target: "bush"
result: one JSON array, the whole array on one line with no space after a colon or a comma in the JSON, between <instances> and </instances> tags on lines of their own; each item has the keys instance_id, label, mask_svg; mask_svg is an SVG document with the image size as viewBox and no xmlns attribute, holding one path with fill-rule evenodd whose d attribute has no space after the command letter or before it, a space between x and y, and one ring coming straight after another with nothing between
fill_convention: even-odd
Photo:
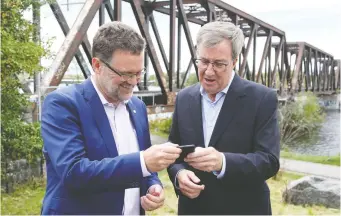
<instances>
[{"instance_id":1,"label":"bush","mask_svg":"<svg viewBox=\"0 0 341 216\"><path fill-rule=\"evenodd\" d=\"M160 132L168 135L170 132L170 130L172 122L172 118L167 118L165 119L160 119L154 120L149 122L151 132Z\"/></svg>"},{"instance_id":2,"label":"bush","mask_svg":"<svg viewBox=\"0 0 341 216\"><path fill-rule=\"evenodd\" d=\"M47 54L47 50L39 43L34 39L36 34L35 27L32 22L24 18L23 13L33 5L40 6L41 2L37 0L14 0L8 1L1 1L1 61L1 94L3 103L1 103L1 175L2 185L8 185L7 170L10 162L19 159L25 159L29 162L35 161L42 156L41 147L42 149L42 141L40 137L40 127L39 123L27 123L24 119L24 111L31 105L28 100L28 95L24 94L22 90L22 84L19 77L28 75L32 77L35 73L39 72L43 69L40 65L40 59Z\"/></svg>"},{"instance_id":3,"label":"bush","mask_svg":"<svg viewBox=\"0 0 341 216\"><path fill-rule=\"evenodd\" d=\"M282 146L284 146L304 137L308 137L320 127L324 120L325 115L324 115L323 111L318 102L318 98L311 92L299 93L295 102L289 102L284 106L279 108L279 119L281 136L281 140Z\"/></svg>"}]
</instances>

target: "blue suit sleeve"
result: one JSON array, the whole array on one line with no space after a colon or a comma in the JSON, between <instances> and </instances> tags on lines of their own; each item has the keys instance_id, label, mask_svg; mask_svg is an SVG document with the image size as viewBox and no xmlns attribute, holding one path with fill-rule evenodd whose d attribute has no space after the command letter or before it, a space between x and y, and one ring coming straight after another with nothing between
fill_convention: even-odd
<instances>
[{"instance_id":1,"label":"blue suit sleeve","mask_svg":"<svg viewBox=\"0 0 341 216\"><path fill-rule=\"evenodd\" d=\"M130 154L123 155L112 158L105 158L101 160L89 160L84 143L84 138L81 131L79 116L74 104L69 98L61 93L52 92L45 99L43 107L41 127L44 144L44 150L47 154L46 163L51 163L62 184L69 189L78 192L99 192L111 190L120 190L137 186L143 178L140 161L140 157L139 152Z\"/></svg>"},{"instance_id":2,"label":"blue suit sleeve","mask_svg":"<svg viewBox=\"0 0 341 216\"><path fill-rule=\"evenodd\" d=\"M147 187L145 192L144 190L144 194L146 193L150 186L155 185L153 184L158 184L162 186L162 184L158 177L158 174L156 172L152 172L150 176L146 177L147 179ZM145 123L147 126L146 136L143 137L145 137L146 149L150 147L151 145L150 133L148 119L147 110L145 105L142 101L141 103L143 104L143 109L145 113Z\"/></svg>"}]
</instances>

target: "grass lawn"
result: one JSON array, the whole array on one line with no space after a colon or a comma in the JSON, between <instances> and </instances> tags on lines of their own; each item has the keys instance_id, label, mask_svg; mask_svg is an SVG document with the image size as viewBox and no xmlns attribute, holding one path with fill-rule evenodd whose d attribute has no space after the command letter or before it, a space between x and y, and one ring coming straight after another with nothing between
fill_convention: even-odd
<instances>
[{"instance_id":1,"label":"grass lawn","mask_svg":"<svg viewBox=\"0 0 341 216\"><path fill-rule=\"evenodd\" d=\"M281 151L280 156L283 158L305 161L317 163L332 165L340 166L340 154L336 156L315 156L311 155L297 154L290 152L285 151Z\"/></svg>"},{"instance_id":2,"label":"grass lawn","mask_svg":"<svg viewBox=\"0 0 341 216\"><path fill-rule=\"evenodd\" d=\"M307 206L305 207L301 206L297 206L290 204L286 204L282 202L282 193L289 181L297 179L304 176L298 174L286 172L279 172L276 180L272 179L269 179L268 182L271 192L272 211L273 215L309 215L315 215L320 214L327 215L340 215L340 210L336 209L326 208L322 206ZM147 212L148 215L161 215L168 214L166 215L176 214L177 210L177 199L174 192L172 185L167 175L166 171L162 171L159 175L160 179L164 183L166 192L166 198L165 205L161 208L151 212Z\"/></svg>"},{"instance_id":3,"label":"grass lawn","mask_svg":"<svg viewBox=\"0 0 341 216\"><path fill-rule=\"evenodd\" d=\"M40 214L41 206L43 198L45 191L45 180L41 179L36 179L24 185L18 186L15 192L10 194L2 193L1 200L1 215L36 215Z\"/></svg>"},{"instance_id":4,"label":"grass lawn","mask_svg":"<svg viewBox=\"0 0 341 216\"><path fill-rule=\"evenodd\" d=\"M36 215L40 213L41 204L45 189L45 181L41 180L35 180L25 185L19 186L14 193L10 194L2 193L1 202L1 215ZM282 203L282 192L289 181L302 177L303 176L287 172L280 172L277 177L277 180L271 179L268 180L271 192L271 197L273 213L275 215L286 215L290 214L301 215L315 215L319 214L328 215L340 215L340 209L335 209L327 208L320 206L298 206ZM166 171L161 171L159 176L165 187L166 200L164 206L157 210L151 212L147 212L148 215L177 215L177 199L174 193L172 185L167 175Z\"/></svg>"}]
</instances>

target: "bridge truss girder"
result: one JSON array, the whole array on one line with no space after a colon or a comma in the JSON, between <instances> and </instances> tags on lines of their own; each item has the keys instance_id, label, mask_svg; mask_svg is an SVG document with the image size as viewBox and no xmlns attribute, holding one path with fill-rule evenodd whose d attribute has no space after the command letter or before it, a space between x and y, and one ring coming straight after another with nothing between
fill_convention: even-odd
<instances>
[{"instance_id":1,"label":"bridge truss girder","mask_svg":"<svg viewBox=\"0 0 341 216\"><path fill-rule=\"evenodd\" d=\"M291 51L290 47L286 41L285 32L246 13L220 0L174 0L154 2L139 0L124 0L130 4L142 36L146 39L147 45L146 51L153 66L158 84L161 90L161 95L156 98L155 103L160 104L174 104L175 92L184 87L185 82L192 67L197 71L194 61L196 54L195 47L188 23L194 23L200 25L216 20L233 22L241 28L246 38L245 45L239 58L239 63L236 68L237 73L242 77L277 89L280 95L288 88L290 92L296 89L296 84L301 88L300 64L292 75L288 55ZM49 86L58 86L73 57L75 57L86 79L91 71L85 63L86 59L91 63L91 46L86 36L86 32L97 11L99 11L99 26L105 23L105 12L107 12L111 20L121 20L122 14L122 0L114 0L113 6L109 0L87 0L84 5L71 29L67 25L64 17L56 1L48 1L53 12L66 37L65 41L56 56L51 68L43 78L42 96L49 91ZM164 46L154 16L154 11L169 15L170 35L168 60ZM186 72L182 78L180 74L181 46L183 39L181 29L182 27L191 57ZM319 81L314 80L314 84L318 83L313 89L333 89L341 87L334 74L334 78L328 78L326 84L322 88ZM155 36L158 48L161 54L162 61L168 73L163 73L160 61L158 57L152 40L151 33ZM256 50L259 46L258 42L260 38L266 39L265 44L260 48L263 50L261 59L256 62ZM333 57L317 50L316 55L322 58L328 58L328 62L333 62ZM148 91L147 72L143 84L139 86L139 91ZM297 64L308 58L299 51ZM83 57L79 49L80 43L87 57ZM149 64L147 54L145 64L148 72ZM306 44L300 45L300 50L305 50ZM315 49L310 45L311 54ZM279 43L272 43L278 38ZM308 78L311 73L306 73ZM328 73L329 76L335 73ZM165 81L168 76L168 83ZM175 55L177 49L177 57Z\"/></svg>"},{"instance_id":2,"label":"bridge truss girder","mask_svg":"<svg viewBox=\"0 0 341 216\"><path fill-rule=\"evenodd\" d=\"M338 89L340 89L340 60L334 60L334 57L330 54L316 47L305 42L287 42L286 46L288 54L290 57L294 56L295 58L294 65L290 60L289 67L293 73L287 75L292 78L291 82L290 91L295 92L305 91L322 92L334 92ZM274 47L278 46L278 44L273 44Z\"/></svg>"}]
</instances>

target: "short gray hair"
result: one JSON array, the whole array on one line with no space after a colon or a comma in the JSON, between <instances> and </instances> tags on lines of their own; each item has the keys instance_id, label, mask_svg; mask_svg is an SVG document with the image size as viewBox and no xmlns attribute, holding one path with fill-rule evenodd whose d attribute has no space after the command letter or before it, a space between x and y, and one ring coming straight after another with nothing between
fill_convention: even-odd
<instances>
[{"instance_id":1,"label":"short gray hair","mask_svg":"<svg viewBox=\"0 0 341 216\"><path fill-rule=\"evenodd\" d=\"M234 24L230 22L226 22L217 21L213 22L210 22L201 27L197 35L196 42L197 40L197 46L198 48L201 44L207 47L211 47L216 45L224 40L228 40L231 41L232 45L232 58L235 59L238 57L241 52L242 48L244 45L244 36L242 30L234 25Z\"/></svg>"},{"instance_id":2,"label":"short gray hair","mask_svg":"<svg viewBox=\"0 0 341 216\"><path fill-rule=\"evenodd\" d=\"M117 50L122 50L131 52L133 54L140 54L145 49L146 43L143 37L135 30L129 26L119 21L115 21L104 24L100 26L93 40L92 53L92 57L97 57L105 61L110 62L113 54Z\"/></svg>"}]
</instances>

